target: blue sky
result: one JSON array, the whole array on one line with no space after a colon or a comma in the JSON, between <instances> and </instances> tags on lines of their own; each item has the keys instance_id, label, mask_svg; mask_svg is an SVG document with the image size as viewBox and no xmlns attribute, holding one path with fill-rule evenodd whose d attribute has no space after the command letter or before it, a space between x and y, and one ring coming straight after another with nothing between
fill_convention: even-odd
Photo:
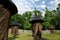
<instances>
[{"instance_id":1,"label":"blue sky","mask_svg":"<svg viewBox=\"0 0 60 40\"><path fill-rule=\"evenodd\" d=\"M16 5L18 9L18 12L20 14L24 13L25 11L31 11L34 10L34 7L36 7L37 8L37 10L39 10L42 11L42 13L45 13L45 11L43 9L45 9L46 6L49 10L54 10L56 8L58 3L60 3L60 0L12 0ZM44 14L43 14L44 15Z\"/></svg>"}]
</instances>

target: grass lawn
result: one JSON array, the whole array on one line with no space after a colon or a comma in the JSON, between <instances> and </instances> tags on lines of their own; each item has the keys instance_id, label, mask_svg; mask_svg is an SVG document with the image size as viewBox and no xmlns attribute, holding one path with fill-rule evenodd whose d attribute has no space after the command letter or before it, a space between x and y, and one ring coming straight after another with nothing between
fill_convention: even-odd
<instances>
[{"instance_id":1,"label":"grass lawn","mask_svg":"<svg viewBox=\"0 0 60 40\"><path fill-rule=\"evenodd\" d=\"M33 38L31 34L20 34L15 37L13 37L10 33L8 39L11 40L33 40ZM42 37L50 40L60 40L60 32L56 32L53 36L53 34L48 34L44 33L43 32Z\"/></svg>"},{"instance_id":2,"label":"grass lawn","mask_svg":"<svg viewBox=\"0 0 60 40\"><path fill-rule=\"evenodd\" d=\"M22 34L20 35L16 35L18 36L14 37L10 35L9 34L9 38L7 39L12 40L33 40L33 37L31 35L27 34Z\"/></svg>"}]
</instances>

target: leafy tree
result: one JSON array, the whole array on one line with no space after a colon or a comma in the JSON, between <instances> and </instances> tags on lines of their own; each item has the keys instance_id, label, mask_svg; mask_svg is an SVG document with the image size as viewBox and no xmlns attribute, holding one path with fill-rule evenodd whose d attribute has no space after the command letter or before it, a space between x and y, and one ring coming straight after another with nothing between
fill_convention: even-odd
<instances>
[{"instance_id":1,"label":"leafy tree","mask_svg":"<svg viewBox=\"0 0 60 40\"><path fill-rule=\"evenodd\" d=\"M53 14L56 14L53 16L54 24L56 29L60 29L60 4L58 4L58 6L54 12L53 10Z\"/></svg>"},{"instance_id":2,"label":"leafy tree","mask_svg":"<svg viewBox=\"0 0 60 40\"><path fill-rule=\"evenodd\" d=\"M38 10L35 10L32 12L35 13L35 11L36 11L37 15L40 17L42 17L42 15L41 11Z\"/></svg>"},{"instance_id":3,"label":"leafy tree","mask_svg":"<svg viewBox=\"0 0 60 40\"><path fill-rule=\"evenodd\" d=\"M15 20L20 24L19 28L24 29L31 29L31 24L29 23L30 19L32 16L33 15L34 16L35 11L36 11L36 12L39 17L42 17L42 15L41 11L37 10L36 10L33 11L27 11L24 13L22 14L24 15L18 14L16 14L11 17L10 24ZM46 8L44 18L45 23L44 21L43 26L46 26L45 27L46 28L50 28L50 25L54 25L56 29L60 29L60 4L58 4L58 8L57 6L56 10L53 10L51 11ZM16 20L15 18L16 16ZM43 28L44 28L44 27L43 27Z\"/></svg>"},{"instance_id":4,"label":"leafy tree","mask_svg":"<svg viewBox=\"0 0 60 40\"><path fill-rule=\"evenodd\" d=\"M52 22L51 23L52 16L52 12L50 11L46 8L44 19L46 21L42 24L47 28L49 28Z\"/></svg>"}]
</instances>

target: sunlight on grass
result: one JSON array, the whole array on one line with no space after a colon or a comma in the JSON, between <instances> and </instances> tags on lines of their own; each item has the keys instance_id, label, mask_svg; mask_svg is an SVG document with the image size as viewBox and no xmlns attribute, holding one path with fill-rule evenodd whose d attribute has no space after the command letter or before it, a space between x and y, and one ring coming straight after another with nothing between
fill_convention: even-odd
<instances>
[{"instance_id":1,"label":"sunlight on grass","mask_svg":"<svg viewBox=\"0 0 60 40\"><path fill-rule=\"evenodd\" d=\"M58 32L54 34L43 34L43 37L48 39L51 40L60 40L60 34L59 36L60 32Z\"/></svg>"},{"instance_id":2,"label":"sunlight on grass","mask_svg":"<svg viewBox=\"0 0 60 40\"><path fill-rule=\"evenodd\" d=\"M33 37L31 35L27 34L22 34L20 35L16 35L18 36L14 37L10 35L9 36L9 40L33 40ZM11 38L13 39L10 39Z\"/></svg>"}]
</instances>

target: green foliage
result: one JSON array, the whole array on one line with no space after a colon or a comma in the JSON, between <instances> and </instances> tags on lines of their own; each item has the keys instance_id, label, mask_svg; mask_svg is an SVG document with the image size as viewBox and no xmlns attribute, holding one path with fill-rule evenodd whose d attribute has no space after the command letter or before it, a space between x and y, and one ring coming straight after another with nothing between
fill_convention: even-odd
<instances>
[{"instance_id":1,"label":"green foliage","mask_svg":"<svg viewBox=\"0 0 60 40\"><path fill-rule=\"evenodd\" d=\"M20 24L19 28L24 29L31 29L31 24L29 23L30 19L34 12L35 11L28 11L24 13L22 14L24 15L18 14L16 14L11 17L10 23L11 23L15 20ZM42 17L40 16L42 16L40 11L37 10L38 16ZM16 20L15 18L16 16Z\"/></svg>"},{"instance_id":2,"label":"green foliage","mask_svg":"<svg viewBox=\"0 0 60 40\"><path fill-rule=\"evenodd\" d=\"M29 21L31 17L32 13L28 11L29 12L25 12L22 16L21 14L16 14L11 17L10 23L11 25L14 20L15 20L20 24L19 28L24 29L30 29L31 25L30 25ZM16 20L15 18L16 16Z\"/></svg>"},{"instance_id":3,"label":"green foliage","mask_svg":"<svg viewBox=\"0 0 60 40\"><path fill-rule=\"evenodd\" d=\"M51 24L52 24L52 19L51 21L52 17L52 12L50 11L46 8L44 19L45 21L43 24L45 27L49 29Z\"/></svg>"},{"instance_id":4,"label":"green foliage","mask_svg":"<svg viewBox=\"0 0 60 40\"><path fill-rule=\"evenodd\" d=\"M44 24L46 28L47 26L50 27L50 25L56 26L55 27L55 29L60 29L60 4L58 4L58 8L57 6L56 10L49 11L46 7L45 15L44 19L46 21L42 24Z\"/></svg>"},{"instance_id":5,"label":"green foliage","mask_svg":"<svg viewBox=\"0 0 60 40\"><path fill-rule=\"evenodd\" d=\"M58 6L54 12L53 10L53 14L55 14L52 18L54 19L52 19L54 23L56 29L60 29L60 4L58 4Z\"/></svg>"},{"instance_id":6,"label":"green foliage","mask_svg":"<svg viewBox=\"0 0 60 40\"><path fill-rule=\"evenodd\" d=\"M57 6L56 10L53 10L51 11L46 8L44 17L42 15L41 11L37 10L32 11L27 11L24 13L22 14L24 15L18 14L16 14L11 17L10 24L15 20L20 24L19 28L24 29L31 29L31 24L29 23L30 19L32 16L33 14L34 16L35 11L36 11L38 16L44 18L45 23L44 21L43 26L44 26L43 28L44 30L44 27L46 28L50 28L50 24L51 25L55 26L56 29L60 29L60 4L58 4L58 8ZM16 16L16 20L15 18Z\"/></svg>"},{"instance_id":7,"label":"green foliage","mask_svg":"<svg viewBox=\"0 0 60 40\"><path fill-rule=\"evenodd\" d=\"M42 24L46 27L45 28L49 29L50 27L50 23L49 22L45 22Z\"/></svg>"},{"instance_id":8,"label":"green foliage","mask_svg":"<svg viewBox=\"0 0 60 40\"><path fill-rule=\"evenodd\" d=\"M36 11L38 16L41 17L42 17L42 15L41 11L37 10ZM35 13L35 10L32 12Z\"/></svg>"}]
</instances>

